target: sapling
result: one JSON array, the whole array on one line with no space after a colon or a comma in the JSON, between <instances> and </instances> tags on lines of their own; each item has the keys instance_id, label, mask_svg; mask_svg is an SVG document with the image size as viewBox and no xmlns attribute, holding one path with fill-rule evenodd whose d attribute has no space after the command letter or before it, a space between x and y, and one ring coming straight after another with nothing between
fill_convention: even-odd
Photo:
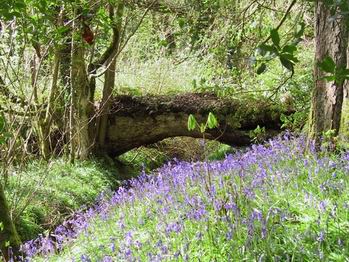
<instances>
[{"instance_id":1,"label":"sapling","mask_svg":"<svg viewBox=\"0 0 349 262\"><path fill-rule=\"evenodd\" d=\"M218 127L219 125L218 121L214 114L211 112L209 112L206 122L199 123L194 116L195 115L190 114L188 118L188 129L189 131L193 131L197 128L199 128L203 138L203 152L205 161L208 161L206 152L205 143L205 133L207 129L213 129ZM208 169L207 168L206 172L208 176L208 185L206 184L208 192L210 192L211 182L211 176Z\"/></svg>"}]
</instances>

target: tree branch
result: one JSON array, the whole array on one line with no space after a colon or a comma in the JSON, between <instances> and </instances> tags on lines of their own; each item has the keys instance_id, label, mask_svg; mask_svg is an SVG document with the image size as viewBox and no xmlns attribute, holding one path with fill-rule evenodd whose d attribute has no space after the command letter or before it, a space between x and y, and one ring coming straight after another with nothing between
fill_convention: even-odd
<instances>
[{"instance_id":1,"label":"tree branch","mask_svg":"<svg viewBox=\"0 0 349 262\"><path fill-rule=\"evenodd\" d=\"M142 16L140 20L136 26L134 30L128 37L123 44L117 51L116 53L112 52L110 57L109 57L105 60L103 64L102 64L96 69L91 71L89 77L92 78L96 78L102 75L107 71L111 64L114 59L116 59L123 50L129 41L135 34L139 28L143 21L146 16L150 10L152 5L155 3L156 3L157 0L155 0L145 11ZM100 67L104 67L104 69L102 71L98 73L96 72L98 68L102 68Z\"/></svg>"}]
</instances>

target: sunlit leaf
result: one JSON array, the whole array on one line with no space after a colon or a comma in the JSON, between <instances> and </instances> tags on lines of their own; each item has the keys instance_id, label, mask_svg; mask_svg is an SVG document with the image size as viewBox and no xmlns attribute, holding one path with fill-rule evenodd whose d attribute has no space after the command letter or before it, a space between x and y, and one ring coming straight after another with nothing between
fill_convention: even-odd
<instances>
[{"instance_id":1,"label":"sunlit leaf","mask_svg":"<svg viewBox=\"0 0 349 262\"><path fill-rule=\"evenodd\" d=\"M195 129L196 125L196 120L195 118L191 113L188 118L188 130L191 131Z\"/></svg>"},{"instance_id":2,"label":"sunlit leaf","mask_svg":"<svg viewBox=\"0 0 349 262\"><path fill-rule=\"evenodd\" d=\"M208 116L207 123L208 127L211 129L218 127L218 122L214 114L210 112Z\"/></svg>"}]
</instances>

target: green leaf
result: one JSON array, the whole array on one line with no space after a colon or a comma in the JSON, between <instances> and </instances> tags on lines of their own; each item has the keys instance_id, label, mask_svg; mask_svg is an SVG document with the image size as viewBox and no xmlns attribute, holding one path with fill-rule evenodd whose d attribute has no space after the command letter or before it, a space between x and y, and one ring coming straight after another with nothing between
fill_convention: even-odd
<instances>
[{"instance_id":1,"label":"green leaf","mask_svg":"<svg viewBox=\"0 0 349 262\"><path fill-rule=\"evenodd\" d=\"M184 18L179 18L178 21L179 27L182 28L186 25L184 24L186 23Z\"/></svg>"},{"instance_id":2,"label":"green leaf","mask_svg":"<svg viewBox=\"0 0 349 262\"><path fill-rule=\"evenodd\" d=\"M3 115L0 115L0 135L3 131L4 132L6 124L5 119Z\"/></svg>"},{"instance_id":3,"label":"green leaf","mask_svg":"<svg viewBox=\"0 0 349 262\"><path fill-rule=\"evenodd\" d=\"M302 22L300 24L300 29L296 32L295 37L296 38L301 38L303 36L305 28L305 24L306 23Z\"/></svg>"},{"instance_id":4,"label":"green leaf","mask_svg":"<svg viewBox=\"0 0 349 262\"><path fill-rule=\"evenodd\" d=\"M283 53L279 56L281 56L285 59L292 61L293 63L298 62L298 59L292 54L287 53Z\"/></svg>"},{"instance_id":5,"label":"green leaf","mask_svg":"<svg viewBox=\"0 0 349 262\"><path fill-rule=\"evenodd\" d=\"M327 81L336 81L337 80L335 75L330 75L332 76L326 76L321 79L325 79Z\"/></svg>"},{"instance_id":6,"label":"green leaf","mask_svg":"<svg viewBox=\"0 0 349 262\"><path fill-rule=\"evenodd\" d=\"M258 47L259 52L263 57L267 52L272 53L276 53L277 51L274 46L266 45L267 44L263 44Z\"/></svg>"},{"instance_id":7,"label":"green leaf","mask_svg":"<svg viewBox=\"0 0 349 262\"><path fill-rule=\"evenodd\" d=\"M263 73L263 71L264 73L267 67L265 63L263 63L258 67L257 72L258 76L259 75Z\"/></svg>"},{"instance_id":8,"label":"green leaf","mask_svg":"<svg viewBox=\"0 0 349 262\"><path fill-rule=\"evenodd\" d=\"M280 46L280 37L278 31L276 29L272 29L270 32L270 34L273 44L278 47Z\"/></svg>"},{"instance_id":9,"label":"green leaf","mask_svg":"<svg viewBox=\"0 0 349 262\"><path fill-rule=\"evenodd\" d=\"M188 118L188 130L191 131L195 129L197 121L196 120L195 118L191 113Z\"/></svg>"},{"instance_id":10,"label":"green leaf","mask_svg":"<svg viewBox=\"0 0 349 262\"><path fill-rule=\"evenodd\" d=\"M214 114L210 112L208 116L207 123L208 127L211 129L218 127L218 125L219 125L217 120Z\"/></svg>"},{"instance_id":11,"label":"green leaf","mask_svg":"<svg viewBox=\"0 0 349 262\"><path fill-rule=\"evenodd\" d=\"M294 63L288 59L282 56L280 56L280 61L283 66L287 69L293 72L294 70Z\"/></svg>"},{"instance_id":12,"label":"green leaf","mask_svg":"<svg viewBox=\"0 0 349 262\"><path fill-rule=\"evenodd\" d=\"M25 9L26 8L26 4L22 1L16 1L14 4L14 8L18 10Z\"/></svg>"},{"instance_id":13,"label":"green leaf","mask_svg":"<svg viewBox=\"0 0 349 262\"><path fill-rule=\"evenodd\" d=\"M283 52L293 54L297 49L296 45L287 45L285 46L284 46L282 50Z\"/></svg>"},{"instance_id":14,"label":"green leaf","mask_svg":"<svg viewBox=\"0 0 349 262\"><path fill-rule=\"evenodd\" d=\"M165 39L161 40L160 39L159 44L160 46L164 47L168 46L168 41Z\"/></svg>"},{"instance_id":15,"label":"green leaf","mask_svg":"<svg viewBox=\"0 0 349 262\"><path fill-rule=\"evenodd\" d=\"M336 65L332 58L330 56L326 56L322 61L318 63L319 68L323 71L325 72L334 74L336 69Z\"/></svg>"}]
</instances>

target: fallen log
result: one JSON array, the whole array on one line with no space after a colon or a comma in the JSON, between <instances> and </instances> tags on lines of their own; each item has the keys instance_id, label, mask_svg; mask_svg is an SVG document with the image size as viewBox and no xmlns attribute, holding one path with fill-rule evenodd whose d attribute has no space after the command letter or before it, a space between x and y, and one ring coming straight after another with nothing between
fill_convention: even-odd
<instances>
[{"instance_id":1,"label":"fallen log","mask_svg":"<svg viewBox=\"0 0 349 262\"><path fill-rule=\"evenodd\" d=\"M112 105L108 118L108 125L105 146L104 144L102 150L111 156L116 156L126 152L134 148L155 143L169 137L184 136L199 138L214 139L223 143L235 146L245 146L252 143L252 138L250 134L258 126L265 128L265 138L271 137L280 132L281 126L280 117L282 113L291 113L279 106L271 105L270 101L262 100L249 100L229 99L219 98L215 95L210 93L188 93L172 96L152 96L134 97L125 95L119 96L113 98ZM203 134L198 130L192 131L188 131L187 124L189 114L193 114L199 123L206 121L209 112L214 113L219 122L219 127L214 129L208 130Z\"/></svg>"}]
</instances>

